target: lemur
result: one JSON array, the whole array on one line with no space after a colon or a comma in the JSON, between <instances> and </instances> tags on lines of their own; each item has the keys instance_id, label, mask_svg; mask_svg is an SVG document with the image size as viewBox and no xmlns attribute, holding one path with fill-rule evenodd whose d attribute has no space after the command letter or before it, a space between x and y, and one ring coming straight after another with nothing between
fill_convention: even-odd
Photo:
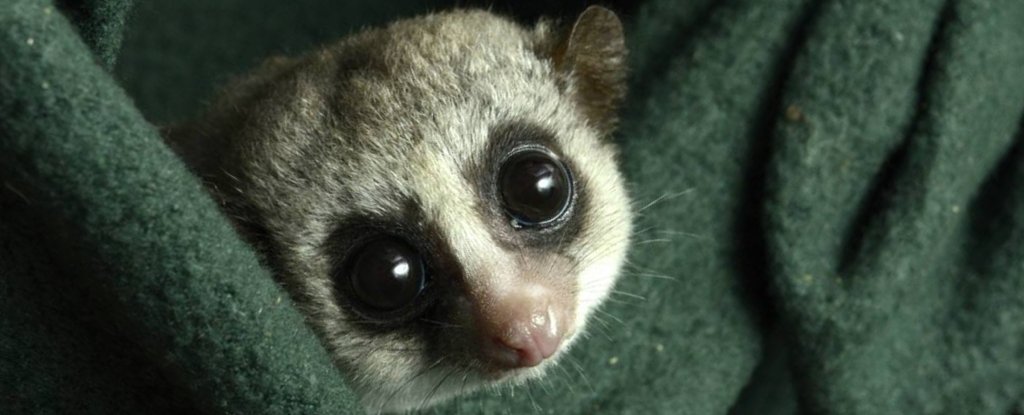
<instances>
[{"instance_id":1,"label":"lemur","mask_svg":"<svg viewBox=\"0 0 1024 415\"><path fill-rule=\"evenodd\" d=\"M271 58L252 72L229 83L200 117L164 129L166 141L203 180L207 188L285 288L367 409L400 413L490 385L519 382L543 375L581 335L591 314L610 293L623 265L631 232L630 204L611 137L625 92L626 54L622 25L613 11L592 5L567 26L543 19L530 28L486 11L458 10L399 20L385 27L364 30L302 56Z\"/></svg>"}]
</instances>

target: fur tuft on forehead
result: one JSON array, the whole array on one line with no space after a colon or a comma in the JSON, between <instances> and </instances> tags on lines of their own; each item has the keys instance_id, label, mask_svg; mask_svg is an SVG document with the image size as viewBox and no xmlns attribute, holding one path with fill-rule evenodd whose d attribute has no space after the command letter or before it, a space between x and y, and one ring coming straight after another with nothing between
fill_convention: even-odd
<instances>
[{"instance_id":1,"label":"fur tuft on forehead","mask_svg":"<svg viewBox=\"0 0 1024 415\"><path fill-rule=\"evenodd\" d=\"M541 374L558 360L559 353L539 365L496 376L479 352L481 335L518 306L548 307L551 328L565 334L562 350L579 338L589 315L609 293L623 263L631 230L629 202L608 135L623 91L621 27L611 11L590 9L568 30L544 21L531 30L485 11L460 10L398 21L384 28L366 30L297 58L273 58L251 73L229 84L199 120L166 129L167 141L203 179L243 235L251 241L302 310L339 367L371 410L401 411L498 382L516 382ZM369 321L342 294L346 259L366 234L385 234L404 239L425 257L431 274L431 305L401 324ZM527 231L513 226L496 190L498 173L507 154L524 145L542 147L570 170L573 192L568 219L548 228ZM603 36L593 31L619 28ZM460 331L445 330L446 325L465 328Z\"/></svg>"}]
</instances>

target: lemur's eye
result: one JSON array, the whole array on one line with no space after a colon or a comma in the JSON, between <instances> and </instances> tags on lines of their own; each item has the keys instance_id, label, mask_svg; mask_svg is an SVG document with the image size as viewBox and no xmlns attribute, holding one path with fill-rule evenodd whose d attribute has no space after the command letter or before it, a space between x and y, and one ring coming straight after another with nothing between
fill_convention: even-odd
<instances>
[{"instance_id":1,"label":"lemur's eye","mask_svg":"<svg viewBox=\"0 0 1024 415\"><path fill-rule=\"evenodd\" d=\"M354 297L366 306L378 311L391 311L399 309L410 304L421 294L426 284L426 275L425 264L419 252L398 238L387 236L383 236L370 241L357 250L350 259L349 276Z\"/></svg>"},{"instance_id":2,"label":"lemur's eye","mask_svg":"<svg viewBox=\"0 0 1024 415\"><path fill-rule=\"evenodd\" d=\"M499 190L505 210L519 225L528 227L548 225L560 218L568 209L572 195L572 182L568 169L556 156L540 149L527 149L515 153L506 159L500 170L498 182Z\"/></svg>"}]
</instances>

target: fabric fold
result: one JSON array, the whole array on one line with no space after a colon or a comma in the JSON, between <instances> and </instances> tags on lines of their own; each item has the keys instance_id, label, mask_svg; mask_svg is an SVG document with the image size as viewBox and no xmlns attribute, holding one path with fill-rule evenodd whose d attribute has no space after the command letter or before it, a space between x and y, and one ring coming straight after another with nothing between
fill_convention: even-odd
<instances>
[{"instance_id":1,"label":"fabric fold","mask_svg":"<svg viewBox=\"0 0 1024 415\"><path fill-rule=\"evenodd\" d=\"M991 282L963 263L962 252L983 249L1011 250L998 272L1001 282L1023 280L1024 250L986 241L993 235L966 234L971 222L1008 208L1024 189L1009 183L999 188L1000 201L978 202L981 189L997 170L1010 171L1023 162L1013 148L1024 112L1024 39L1018 28L1024 9L1018 2L935 1L911 3L869 2L831 2L793 71L785 97L790 112L776 131L765 215L777 297L795 349L803 399L810 410L843 413L937 412L942 413L1007 413L1012 392L997 399L985 399L994 383L1019 392L1024 380L1020 357L1024 354L1019 328L1004 327L1006 338L978 337L978 328L991 326L993 317L964 302L965 291L987 291ZM990 297L982 305L1000 304L1001 313L1023 314L1024 301ZM1024 230L1011 216L1004 224L1013 238ZM959 241L981 238L969 247Z\"/></svg>"},{"instance_id":2,"label":"fabric fold","mask_svg":"<svg viewBox=\"0 0 1024 415\"><path fill-rule=\"evenodd\" d=\"M164 144L118 85L98 63L65 18L49 2L15 1L0 11L0 114L3 182L16 184L27 206L51 232L36 232L37 247L51 246L57 251L49 255L57 267L52 275L40 275L30 271L7 277L34 279L58 292L65 285L83 289L80 314L106 313L93 316L92 325L107 324L156 361L171 385L185 390L195 406L216 412L265 413L303 413L332 412L352 407L352 397L310 330L279 288L257 262L255 255L238 237L195 178ZM124 388L130 388L137 373L127 372ZM54 400L60 400L60 385L51 385ZM59 327L56 320L43 321L39 325ZM36 359L53 359L47 354L29 355Z\"/></svg>"}]
</instances>

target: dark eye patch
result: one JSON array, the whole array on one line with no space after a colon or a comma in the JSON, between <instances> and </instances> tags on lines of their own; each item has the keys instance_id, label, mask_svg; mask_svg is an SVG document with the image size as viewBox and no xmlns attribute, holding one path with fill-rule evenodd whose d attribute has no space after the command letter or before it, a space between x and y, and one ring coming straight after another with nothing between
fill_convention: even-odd
<instances>
[{"instance_id":1,"label":"dark eye patch","mask_svg":"<svg viewBox=\"0 0 1024 415\"><path fill-rule=\"evenodd\" d=\"M504 160L499 168L497 184L503 206L507 214L512 217L514 226L528 228L554 225L568 214L574 191L571 173L558 157L543 147L535 146L518 148Z\"/></svg>"},{"instance_id":2,"label":"dark eye patch","mask_svg":"<svg viewBox=\"0 0 1024 415\"><path fill-rule=\"evenodd\" d=\"M359 224L355 225L350 221L338 228L324 249L331 260L330 276L338 304L360 317L360 321L372 325L392 327L404 324L423 312L433 300L432 296L433 272L430 261L431 254L422 248L418 240L398 228Z\"/></svg>"},{"instance_id":3,"label":"dark eye patch","mask_svg":"<svg viewBox=\"0 0 1024 415\"><path fill-rule=\"evenodd\" d=\"M437 226L425 220L419 202L413 199L404 202L401 210L387 215L371 214L353 214L339 220L330 236L320 248L330 260L330 274L336 302L354 317L356 325L371 332L418 332L419 320L430 313L440 298L463 278L462 269Z\"/></svg>"},{"instance_id":4,"label":"dark eye patch","mask_svg":"<svg viewBox=\"0 0 1024 415\"><path fill-rule=\"evenodd\" d=\"M563 153L554 133L533 123L522 121L510 121L493 126L489 132L486 150L463 167L463 175L470 184L477 188L478 200L478 210L494 240L505 249L558 249L568 246L578 236L582 224L587 220L589 200L586 183L576 172L575 162ZM546 174L553 180L564 180L566 185L557 192L552 192L545 197L542 190L532 190L538 194L529 195L530 179L523 179L525 198L513 201L509 189L502 184L508 166L515 162L518 153L533 160L533 166L526 166L526 172L520 172L525 178L532 174L538 179L533 181L534 187ZM539 154L556 161L551 163L541 162L539 158L530 157ZM564 189L568 197L563 200L559 194Z\"/></svg>"},{"instance_id":5,"label":"dark eye patch","mask_svg":"<svg viewBox=\"0 0 1024 415\"><path fill-rule=\"evenodd\" d=\"M351 284L353 299L369 309L387 313L410 306L423 292L426 286L428 274L423 256L418 250L399 238L387 235L382 235L363 243L350 257L345 260L348 264L344 269L343 283Z\"/></svg>"}]
</instances>

